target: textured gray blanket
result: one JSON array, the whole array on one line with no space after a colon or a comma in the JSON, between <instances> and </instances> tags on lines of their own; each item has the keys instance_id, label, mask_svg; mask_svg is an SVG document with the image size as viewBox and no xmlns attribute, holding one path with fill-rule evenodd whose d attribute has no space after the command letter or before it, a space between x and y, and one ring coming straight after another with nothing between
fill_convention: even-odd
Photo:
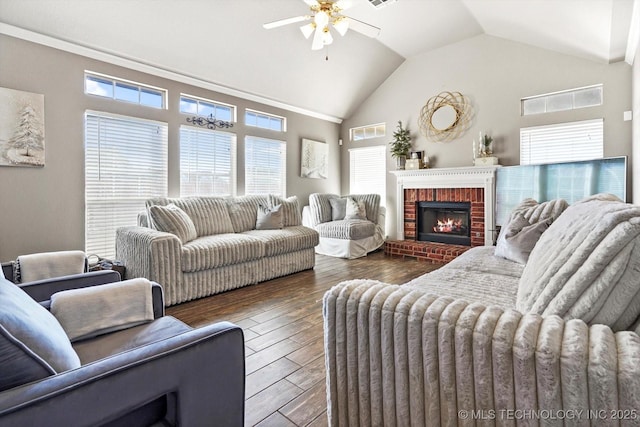
<instances>
[{"instance_id":1,"label":"textured gray blanket","mask_svg":"<svg viewBox=\"0 0 640 427\"><path fill-rule=\"evenodd\" d=\"M612 326L613 331L629 329L640 314L640 207L624 203L614 198L608 198L601 195L571 205L543 234L533 250L520 280L515 308L524 313L531 312L546 315L558 315L566 319L579 318L590 324L600 323Z\"/></svg>"}]
</instances>

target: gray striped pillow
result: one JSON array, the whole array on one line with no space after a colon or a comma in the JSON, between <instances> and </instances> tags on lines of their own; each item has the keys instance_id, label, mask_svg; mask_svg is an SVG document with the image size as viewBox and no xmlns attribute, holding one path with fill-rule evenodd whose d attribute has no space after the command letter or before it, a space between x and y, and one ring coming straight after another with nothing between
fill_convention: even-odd
<instances>
[{"instance_id":1,"label":"gray striped pillow","mask_svg":"<svg viewBox=\"0 0 640 427\"><path fill-rule=\"evenodd\" d=\"M297 226L301 225L302 221L298 201L297 196L292 196L286 199L271 194L268 197L269 205L270 209L280 204L282 205L283 219L283 224L285 227L292 226Z\"/></svg>"},{"instance_id":2,"label":"gray striped pillow","mask_svg":"<svg viewBox=\"0 0 640 427\"><path fill-rule=\"evenodd\" d=\"M157 230L174 234L180 239L183 244L195 239L197 236L196 228L193 222L186 212L174 204L163 206L157 205L149 207L149 213L153 223Z\"/></svg>"}]
</instances>

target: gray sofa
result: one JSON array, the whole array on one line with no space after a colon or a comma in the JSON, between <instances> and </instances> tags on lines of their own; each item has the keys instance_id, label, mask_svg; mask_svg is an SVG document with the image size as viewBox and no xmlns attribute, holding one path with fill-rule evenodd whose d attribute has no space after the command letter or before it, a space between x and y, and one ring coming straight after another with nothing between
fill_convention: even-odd
<instances>
[{"instance_id":1,"label":"gray sofa","mask_svg":"<svg viewBox=\"0 0 640 427\"><path fill-rule=\"evenodd\" d=\"M350 259L362 257L384 245L385 233L385 208L380 205L380 194L357 194L342 196L325 193L314 193L309 196L309 205L303 208L303 224L316 230L319 234L319 243L315 249L316 253L331 256ZM364 212L354 212L349 215L346 210L347 199L351 199L359 204Z\"/></svg>"},{"instance_id":2,"label":"gray sofa","mask_svg":"<svg viewBox=\"0 0 640 427\"><path fill-rule=\"evenodd\" d=\"M0 275L0 356L3 362L0 368L0 426L194 426L209 425L242 426L244 421L244 343L242 329L225 321L195 330L174 318L164 315L161 286L139 279L121 283L119 273L112 271L100 271L28 283L20 288ZM148 321L122 324L122 313L130 311L130 303L109 305L115 299L134 299L131 288L143 289ZM86 314L105 312L110 323L98 315L101 328L86 332L91 316ZM76 326L84 331L83 337L75 338ZM10 272L8 264L1 270Z\"/></svg>"},{"instance_id":3,"label":"gray sofa","mask_svg":"<svg viewBox=\"0 0 640 427\"><path fill-rule=\"evenodd\" d=\"M563 209L563 203L525 204L517 208L501 237L506 241L515 235L508 231L519 216L528 219L532 229L545 224L524 265L496 256L505 246L473 248L449 264L400 286L363 279L344 282L325 293L324 305L329 425L421 425L640 425L640 412L640 208L600 194Z\"/></svg>"},{"instance_id":4,"label":"gray sofa","mask_svg":"<svg viewBox=\"0 0 640 427\"><path fill-rule=\"evenodd\" d=\"M166 305L172 305L304 270L313 268L315 264L314 248L318 243L318 232L302 225L298 203L295 197L284 199L270 195L263 196L166 198L147 200L147 213L139 215L139 226L118 228L116 238L116 258L124 262L126 269L126 278L145 277L161 284L164 289ZM281 205L282 228L256 229L259 208L273 208ZM149 222L148 218L169 205L179 208L178 213L182 219L162 222L158 220Z\"/></svg>"}]
</instances>

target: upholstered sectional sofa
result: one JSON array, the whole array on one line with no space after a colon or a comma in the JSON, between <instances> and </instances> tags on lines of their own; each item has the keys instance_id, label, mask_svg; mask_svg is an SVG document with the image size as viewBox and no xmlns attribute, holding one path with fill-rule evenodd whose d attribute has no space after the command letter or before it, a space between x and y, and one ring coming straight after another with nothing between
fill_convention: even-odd
<instances>
[{"instance_id":1,"label":"upholstered sectional sofa","mask_svg":"<svg viewBox=\"0 0 640 427\"><path fill-rule=\"evenodd\" d=\"M325 347L329 420L331 426L376 425L400 426L509 425L640 425L640 207L624 203L607 195L598 195L570 205L557 201L540 204L524 203L513 212L510 224L525 217L533 230L544 220L538 239L524 236L534 246L522 264L495 255L496 251L509 255L502 247L476 247L444 266L400 286L364 279L343 282L324 294ZM508 225L500 236L504 241L515 235Z\"/></svg>"},{"instance_id":2,"label":"upholstered sectional sofa","mask_svg":"<svg viewBox=\"0 0 640 427\"><path fill-rule=\"evenodd\" d=\"M304 270L313 268L315 264L314 248L318 243L318 232L302 225L299 207L296 197L284 199L271 195L224 197L159 198L147 200L147 211L139 215L138 226L117 229L116 242L116 257L125 263L127 278L145 277L163 285L166 305L172 305ZM256 229L259 219L262 226Z\"/></svg>"},{"instance_id":3,"label":"upholstered sectional sofa","mask_svg":"<svg viewBox=\"0 0 640 427\"><path fill-rule=\"evenodd\" d=\"M315 249L318 254L350 259L362 257L382 246L385 238L385 208L380 205L380 194L357 194L342 196L325 193L314 193L309 196L309 205L304 207L302 220L304 225L314 229L319 233L319 243ZM355 206L351 212L347 207L351 205Z\"/></svg>"}]
</instances>

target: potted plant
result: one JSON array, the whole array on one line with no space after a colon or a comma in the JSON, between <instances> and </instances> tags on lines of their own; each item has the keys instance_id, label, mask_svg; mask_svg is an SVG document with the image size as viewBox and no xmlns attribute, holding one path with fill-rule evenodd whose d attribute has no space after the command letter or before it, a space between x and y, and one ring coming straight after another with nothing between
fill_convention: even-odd
<instances>
[{"instance_id":1,"label":"potted plant","mask_svg":"<svg viewBox=\"0 0 640 427\"><path fill-rule=\"evenodd\" d=\"M397 169L402 170L405 168L406 157L407 157L411 148L411 138L409 130L402 127L402 122L398 120L397 130L393 134L394 140L390 142L390 151L393 157L395 157L397 162Z\"/></svg>"}]
</instances>

